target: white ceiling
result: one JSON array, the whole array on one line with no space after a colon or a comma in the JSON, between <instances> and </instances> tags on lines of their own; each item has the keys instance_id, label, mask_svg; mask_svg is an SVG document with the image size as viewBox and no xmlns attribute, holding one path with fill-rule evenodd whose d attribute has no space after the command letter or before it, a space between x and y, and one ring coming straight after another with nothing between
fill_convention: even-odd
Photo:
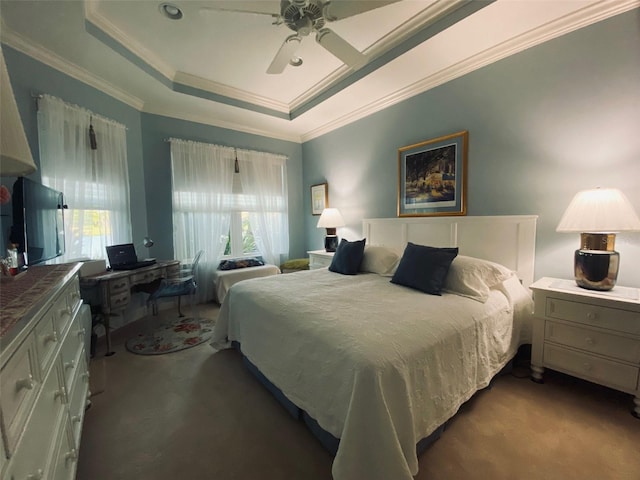
<instances>
[{"instance_id":1,"label":"white ceiling","mask_svg":"<svg viewBox=\"0 0 640 480\"><path fill-rule=\"evenodd\" d=\"M639 6L640 0L499 0L495 1L425 0L378 1L382 6L326 25L367 56L368 63L359 70L350 69L316 42L313 35L304 38L298 53L304 63L299 67L287 66L281 75L269 75L265 71L286 37L294 33L285 25L273 25L271 16L209 9L217 7L280 13L279 0L229 1L165 0L182 9L183 19L171 21L161 13L162 0L94 0L50 1L0 0L2 42L99 89L144 112L154 113L299 142L315 137L488 64L555 37Z\"/></svg>"}]
</instances>

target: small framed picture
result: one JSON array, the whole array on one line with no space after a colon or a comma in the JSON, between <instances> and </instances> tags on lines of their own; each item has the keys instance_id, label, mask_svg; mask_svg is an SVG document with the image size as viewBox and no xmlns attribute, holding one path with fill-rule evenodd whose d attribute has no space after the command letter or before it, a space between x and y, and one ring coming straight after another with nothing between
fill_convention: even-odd
<instances>
[{"instance_id":1,"label":"small framed picture","mask_svg":"<svg viewBox=\"0 0 640 480\"><path fill-rule=\"evenodd\" d=\"M427 216L445 216L466 215L466 188L468 131L463 131L398 149L398 196L397 211L398 217Z\"/></svg>"},{"instance_id":2,"label":"small framed picture","mask_svg":"<svg viewBox=\"0 0 640 480\"><path fill-rule=\"evenodd\" d=\"M323 210L328 207L328 184L326 183L311 185L311 201L312 215L321 215Z\"/></svg>"}]
</instances>

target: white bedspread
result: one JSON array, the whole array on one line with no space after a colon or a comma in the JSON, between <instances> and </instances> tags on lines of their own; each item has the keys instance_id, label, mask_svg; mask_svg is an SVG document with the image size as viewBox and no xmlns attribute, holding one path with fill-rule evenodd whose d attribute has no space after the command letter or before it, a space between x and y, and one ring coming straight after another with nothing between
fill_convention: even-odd
<instances>
[{"instance_id":1,"label":"white bedspread","mask_svg":"<svg viewBox=\"0 0 640 480\"><path fill-rule=\"evenodd\" d=\"M491 378L504 366L530 334L531 298L516 280L505 294L495 290L485 304L452 294L433 296L390 283L389 278L371 274L347 276L320 269L245 281L232 287L222 305L215 328L212 344L216 349L228 348L232 340L240 342L242 351L289 399L316 419L321 427L341 439L332 469L334 480L410 480L418 471L416 444L448 419L479 389L487 386Z\"/></svg>"}]
</instances>

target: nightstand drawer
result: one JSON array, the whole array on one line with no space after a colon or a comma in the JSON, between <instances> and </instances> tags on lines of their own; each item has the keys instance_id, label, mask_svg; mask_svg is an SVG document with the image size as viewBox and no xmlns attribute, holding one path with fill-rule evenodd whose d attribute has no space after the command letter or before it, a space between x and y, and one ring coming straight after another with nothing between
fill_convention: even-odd
<instances>
[{"instance_id":1,"label":"nightstand drawer","mask_svg":"<svg viewBox=\"0 0 640 480\"><path fill-rule=\"evenodd\" d=\"M562 300L554 298L548 298L546 302L546 308L545 315L550 318L573 321L588 325L616 330L622 332L630 333L640 335L640 313L631 311L606 307L572 301Z\"/></svg>"},{"instance_id":2,"label":"nightstand drawer","mask_svg":"<svg viewBox=\"0 0 640 480\"><path fill-rule=\"evenodd\" d=\"M609 356L613 358L637 364L640 364L640 340L608 334L598 331L551 321L547 321L545 329L545 339L557 343L599 354Z\"/></svg>"},{"instance_id":3,"label":"nightstand drawer","mask_svg":"<svg viewBox=\"0 0 640 480\"><path fill-rule=\"evenodd\" d=\"M628 391L636 390L638 386L638 376L640 369L638 368L597 357L545 343L544 348L544 363L553 369L566 372L587 379L594 381L600 384Z\"/></svg>"}]
</instances>

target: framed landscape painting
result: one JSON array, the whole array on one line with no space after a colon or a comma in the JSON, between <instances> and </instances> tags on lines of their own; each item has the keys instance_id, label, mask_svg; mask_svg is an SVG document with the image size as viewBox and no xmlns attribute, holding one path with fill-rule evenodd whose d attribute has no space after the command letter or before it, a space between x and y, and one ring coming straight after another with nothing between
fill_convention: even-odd
<instances>
[{"instance_id":1,"label":"framed landscape painting","mask_svg":"<svg viewBox=\"0 0 640 480\"><path fill-rule=\"evenodd\" d=\"M466 188L468 131L462 131L398 149L398 169L399 173L397 213L399 217L424 216L443 216L466 215Z\"/></svg>"},{"instance_id":2,"label":"framed landscape painting","mask_svg":"<svg viewBox=\"0 0 640 480\"><path fill-rule=\"evenodd\" d=\"M328 184L326 183L311 185L311 197L312 215L321 215L323 210L328 207Z\"/></svg>"}]
</instances>

